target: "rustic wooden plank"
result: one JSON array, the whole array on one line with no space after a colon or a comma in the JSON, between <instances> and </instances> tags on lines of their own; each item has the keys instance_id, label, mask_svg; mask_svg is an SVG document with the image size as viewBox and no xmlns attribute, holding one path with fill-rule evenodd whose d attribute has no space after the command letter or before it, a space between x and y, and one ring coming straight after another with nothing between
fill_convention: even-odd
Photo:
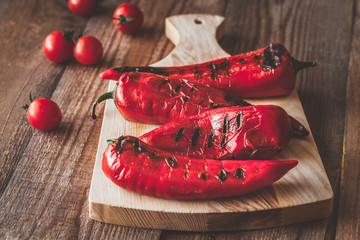
<instances>
[{"instance_id":1,"label":"rustic wooden plank","mask_svg":"<svg viewBox=\"0 0 360 240\"><path fill-rule=\"evenodd\" d=\"M85 21L73 16L70 12L58 11L58 9L66 9L66 5L62 2L32 1L19 1L2 1L0 9L0 31L2 35L0 39L0 66L0 97L2 105L0 109L0 133L3 137L0 140L0 152L1 156L0 167L0 193L3 192L19 160L21 154L25 148L32 134L31 127L28 126L23 109L20 108L23 104L29 102L28 97L31 91L34 97L50 97L56 86L64 70L65 64L58 65L50 63L43 55L42 50L42 43L47 34L52 31L65 29L66 27L71 28L82 27ZM47 24L55 19L58 20L52 24ZM16 9L26 9L26 11L19 11Z\"/></svg>"},{"instance_id":2,"label":"rustic wooden plank","mask_svg":"<svg viewBox=\"0 0 360 240\"><path fill-rule=\"evenodd\" d=\"M60 128L67 130L68 137L54 133L41 133L34 131L27 125L22 110L17 108L27 101L28 92L35 91L41 96L51 97L58 81L63 81L60 73L66 73L63 65L53 65L42 58L41 46L37 45L50 31L68 26L83 26L88 19L74 16L66 8L66 1L1 1L0 14L1 49L0 64L0 99L5 103L0 110L1 133L4 137L0 141L0 152L2 157L0 161L1 192L3 192L12 174L2 170L9 169L13 171L17 165L19 170L4 193L0 203L1 211L0 235L10 238L25 236L41 237L53 232L56 237L69 236L83 238L121 236L125 239L145 237L149 233L155 240L159 233L98 223L88 219L87 195L95 150L97 143L100 120L95 123L85 121L81 128L79 122L63 122ZM157 61L171 51L172 45L163 34L163 20L165 16L182 13L192 13L196 12L218 14L225 13L227 18L227 28L225 37L221 44L225 50L233 54L258 48L272 40L284 42L296 56L302 59L316 59L320 64L316 70L310 70L299 74L297 87L336 196L340 185L340 162L345 109L341 106L344 102L344 98L349 42L351 11L352 1L231 1L227 2L221 1L163 1L160 7L150 1L139 1L139 5L143 8L148 16L143 32L133 37L116 35L112 40L103 42L108 52L101 64L102 70L115 64L147 64ZM190 239L211 239L224 237L235 238L239 236L245 239L264 238L271 236L275 238L296 238L303 239L311 235L313 239L324 238L323 232L327 228L325 238L334 238L337 214L334 214L330 220L259 231L212 234L180 233L166 232L162 233L162 239L168 239L166 236ZM47 199L50 187L43 183L52 174L62 175L60 167L68 162L62 157L58 165L50 158L57 155L52 150L54 144L62 144L75 136L74 127L81 131L85 129L92 132L82 135L78 147L85 147L76 165L83 166L85 170L73 170L69 176L72 180L67 192L63 189L57 193L65 193L71 198L63 204L58 203L53 199ZM35 181L19 175L34 170L34 165L26 166L27 161L31 163L45 156L57 169L49 168ZM56 227L49 223L36 233L31 235L31 229L36 229L39 224L55 218L59 212L61 220ZM40 209L44 207L43 221L28 223L29 215L36 212L33 207ZM85 93L83 82L76 78L69 86ZM15 196L24 199L20 208L15 208L16 204L5 206L5 202L13 200ZM97 95L106 90L106 83L101 83L97 89L88 90ZM46 143L38 155L31 151L31 146ZM32 198L31 193L36 192L33 188L44 189L43 193L38 193L38 203ZM110 12L107 8L116 5L114 1L105 1L103 10ZM90 108L92 101L81 101L78 107ZM78 118L85 117L85 113L73 112ZM339 221L338 231L345 226L344 221ZM27 143L31 138L35 143L26 148ZM57 100L66 95L58 93ZM59 188L65 188L64 184L57 183ZM78 172L83 179L74 177ZM7 100L15 96L20 96L15 100ZM70 120L70 109L66 118ZM12 87L7 86L10 78ZM64 175L57 180L67 179ZM85 77L95 77L93 73ZM50 157L43 152L51 152ZM76 72L76 67L69 70ZM67 216L71 221L65 222ZM16 188L12 187L16 185L23 185ZM80 154L76 149L76 157ZM67 106L67 102L61 106Z\"/></svg>"},{"instance_id":3,"label":"rustic wooden plank","mask_svg":"<svg viewBox=\"0 0 360 240\"><path fill-rule=\"evenodd\" d=\"M359 173L360 165L360 150L359 145L360 139L360 135L359 131L360 127L360 116L359 112L360 106L360 80L359 82L360 72L358 65L360 61L360 5L358 3L354 5L353 28L351 51L349 65L349 70L347 78L347 87L345 123L345 133L343 145L343 150L341 176L337 223L336 230L336 239L360 239L360 194L359 190L360 182L360 177Z\"/></svg>"},{"instance_id":4,"label":"rustic wooden plank","mask_svg":"<svg viewBox=\"0 0 360 240\"><path fill-rule=\"evenodd\" d=\"M235 54L258 48L271 41L278 41L284 43L295 57L302 59L315 60L320 64L316 68L298 74L297 88L317 144L337 199L340 176L340 162L342 151L341 143L343 134L344 122L345 85L347 68L347 59L349 55L349 40L351 32L351 24L352 1L337 2L319 1L230 1L225 14L227 18L226 33L220 45L230 53ZM303 239L320 239L325 238L329 239L334 237L337 214L336 207L333 214L329 220L323 220L284 227L254 231L246 231L238 233L229 233L217 235L245 239L292 239L296 238ZM173 232L163 232L164 239L169 236L174 237ZM329 16L337 15L336 19ZM238 30L233 30L240 27L244 29Z\"/></svg>"},{"instance_id":5,"label":"rustic wooden plank","mask_svg":"<svg viewBox=\"0 0 360 240\"><path fill-rule=\"evenodd\" d=\"M294 56L298 56L304 59L313 59L319 63L315 71L306 71L298 76L297 88L311 127L328 176L334 192L334 206L332 216L323 223L323 228L321 231L325 230L325 238L330 239L334 238L338 211L338 200L339 192L342 149L342 141L344 134L345 114L346 92L346 84L348 65L350 50L352 11L354 1L335 1L334 2L324 1L309 2L307 10L300 11L309 13L306 17L297 19L293 27L293 31L290 38L294 44ZM302 228L300 232L307 233L308 229ZM327 16L334 16L336 14L337 18L330 18ZM315 239L324 237L319 234ZM298 40L304 39L303 44ZM304 29L302 33L297 30ZM310 49L307 52L302 49Z\"/></svg>"},{"instance_id":6,"label":"rustic wooden plank","mask_svg":"<svg viewBox=\"0 0 360 240\"><path fill-rule=\"evenodd\" d=\"M58 65L50 63L42 56L41 47L43 39L55 24L48 24L54 21L59 22L67 11L66 2L61 2L62 12L50 19L43 16L48 11L51 15L56 7L48 4L46 9L39 9L39 16L43 20L50 20L46 23L47 29L40 25L38 30L43 36L29 45L32 46L41 43L36 50L31 49L28 59L16 59L11 62L21 61L20 69L27 70L21 75L17 76L22 98L10 103L9 110L8 125L3 128L3 132L10 140L1 142L3 157L1 163L5 174L11 173L3 178L3 192L0 204L2 210L0 214L0 238L29 238L42 239L57 238L66 239L94 237L107 238L116 237L142 239L147 235L156 240L161 231L126 228L96 223L88 218L88 191L98 137L101 121L93 121L90 116L91 106L97 96L101 94L106 88L106 82L99 81L98 76L100 68L82 66L74 61L67 65ZM54 131L44 132L35 131L27 124L22 111L10 112L23 102L27 101L30 90L35 91L42 96L50 97L58 103L63 112L63 120L60 126ZM97 36L104 44L105 52L115 47L109 43L115 43L119 51L124 49L132 39L128 36L118 34L108 18L118 3L114 1L107 1L102 12L89 19L85 32ZM77 18L69 12L69 17L65 17L66 21L61 23L65 26L74 26L66 23ZM16 7L9 4L9 13L23 6L28 2L23 1ZM144 35L139 37L138 41L142 47L146 48ZM20 70L11 67L9 73L3 77L8 77ZM20 36L26 29L19 27L19 32L14 37ZM29 58L34 58L28 68L24 68ZM11 125L13 119L21 118L23 120ZM100 64L106 64L109 59L105 57ZM35 13L31 16L40 22ZM148 53L152 48L148 46L148 50L143 52ZM4 169L3 166L9 166L10 169ZM36 1L35 6L40 3ZM86 19L79 22L84 23Z\"/></svg>"},{"instance_id":7,"label":"rustic wooden plank","mask_svg":"<svg viewBox=\"0 0 360 240\"><path fill-rule=\"evenodd\" d=\"M298 74L297 88L306 114L321 156L334 191L335 197L333 215L328 220L318 221L314 224L306 223L285 228L264 230L265 235L271 235L275 232L274 238L297 238L308 239L310 234L311 239L334 238L337 215L336 205L338 193L340 161L342 151L341 144L343 133L344 119L345 87L347 67L349 52L349 40L351 33L351 17L352 1L335 2L313 1L290 2L286 1L279 11L280 19L272 28L279 32L274 38L289 47L291 53L300 59L316 60L319 64L314 70L304 71ZM326 16L338 15L335 20ZM259 234L250 232L248 236Z\"/></svg>"}]
</instances>

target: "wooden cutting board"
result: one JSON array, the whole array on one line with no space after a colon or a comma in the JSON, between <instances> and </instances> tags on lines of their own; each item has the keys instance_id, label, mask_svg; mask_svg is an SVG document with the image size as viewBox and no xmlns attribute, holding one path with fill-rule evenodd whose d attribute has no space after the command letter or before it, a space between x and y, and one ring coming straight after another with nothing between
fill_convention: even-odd
<instances>
[{"instance_id":1,"label":"wooden cutting board","mask_svg":"<svg viewBox=\"0 0 360 240\"><path fill-rule=\"evenodd\" d=\"M299 164L281 179L269 187L247 195L224 199L201 201L179 201L156 198L142 195L125 190L112 183L103 173L101 167L102 156L107 146L105 141L123 135L139 136L157 127L156 125L134 123L124 119L117 110L112 101L108 101L106 104L89 196L89 214L92 219L109 223L145 228L193 231L221 231L264 228L284 225L327 217L331 214L333 197L333 193L312 135L301 139L291 139L288 145L277 158L282 159L299 159ZM217 41L224 33L224 18L220 16L196 14L173 16L166 19L166 36L177 46L167 57L151 66L171 66L197 63L228 56L230 55L220 48ZM304 124L305 128L310 129L296 90L287 97L249 100L252 104L273 104L281 106L291 115ZM109 85L109 91L113 90L115 82L111 81Z\"/></svg>"}]
</instances>

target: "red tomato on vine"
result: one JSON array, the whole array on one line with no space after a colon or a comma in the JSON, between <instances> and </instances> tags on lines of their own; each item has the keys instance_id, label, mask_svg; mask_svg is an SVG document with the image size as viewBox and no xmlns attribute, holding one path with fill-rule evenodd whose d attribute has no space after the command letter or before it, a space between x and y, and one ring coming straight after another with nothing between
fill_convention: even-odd
<instances>
[{"instance_id":1,"label":"red tomato on vine","mask_svg":"<svg viewBox=\"0 0 360 240\"><path fill-rule=\"evenodd\" d=\"M61 111L57 104L53 101L47 98L40 98L33 101L30 94L30 104L28 105L26 104L22 107L27 110L26 114L28 121L30 125L39 130L50 130L56 128L61 121L62 117Z\"/></svg>"},{"instance_id":2,"label":"red tomato on vine","mask_svg":"<svg viewBox=\"0 0 360 240\"><path fill-rule=\"evenodd\" d=\"M143 13L140 8L136 5L131 3L124 3L119 5L116 9L113 14L113 22L114 26L118 29L118 31L129 34L132 34L138 31L141 27L143 23L143 19L144 19Z\"/></svg>"}]
</instances>

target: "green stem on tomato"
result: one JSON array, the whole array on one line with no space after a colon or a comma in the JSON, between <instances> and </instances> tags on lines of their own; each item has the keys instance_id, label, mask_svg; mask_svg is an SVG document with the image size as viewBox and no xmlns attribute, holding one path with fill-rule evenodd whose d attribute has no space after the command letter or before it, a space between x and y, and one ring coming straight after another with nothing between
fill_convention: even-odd
<instances>
[{"instance_id":1,"label":"green stem on tomato","mask_svg":"<svg viewBox=\"0 0 360 240\"><path fill-rule=\"evenodd\" d=\"M63 31L63 35L64 39L68 40L69 41L73 40L74 35L75 31L76 30L71 30L67 29Z\"/></svg>"},{"instance_id":2,"label":"green stem on tomato","mask_svg":"<svg viewBox=\"0 0 360 240\"><path fill-rule=\"evenodd\" d=\"M21 107L25 110L27 110L29 107L29 105L27 104L25 104Z\"/></svg>"},{"instance_id":3,"label":"green stem on tomato","mask_svg":"<svg viewBox=\"0 0 360 240\"><path fill-rule=\"evenodd\" d=\"M31 91L29 95L30 104L25 104L21 107L25 110L26 110L30 107L29 106L33 101L31 94Z\"/></svg>"},{"instance_id":4,"label":"green stem on tomato","mask_svg":"<svg viewBox=\"0 0 360 240\"><path fill-rule=\"evenodd\" d=\"M133 20L133 18L131 17L120 15L119 17L115 18L115 17L112 19L117 20L118 20L117 28L118 27L119 27L124 24Z\"/></svg>"}]
</instances>

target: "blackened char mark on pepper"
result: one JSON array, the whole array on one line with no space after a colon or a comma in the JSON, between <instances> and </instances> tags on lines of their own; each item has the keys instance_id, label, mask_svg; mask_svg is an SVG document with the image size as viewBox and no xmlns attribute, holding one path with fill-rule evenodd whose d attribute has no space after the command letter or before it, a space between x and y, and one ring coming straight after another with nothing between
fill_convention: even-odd
<instances>
[{"instance_id":1,"label":"blackened char mark on pepper","mask_svg":"<svg viewBox=\"0 0 360 240\"><path fill-rule=\"evenodd\" d=\"M178 93L182 87L184 83L182 82L173 90L177 93Z\"/></svg>"},{"instance_id":2,"label":"blackened char mark on pepper","mask_svg":"<svg viewBox=\"0 0 360 240\"><path fill-rule=\"evenodd\" d=\"M242 113L241 111L237 116L236 119L237 129L239 129L242 123L243 118Z\"/></svg>"},{"instance_id":3,"label":"blackened char mark on pepper","mask_svg":"<svg viewBox=\"0 0 360 240\"><path fill-rule=\"evenodd\" d=\"M285 50L283 46L280 44L274 44L276 45L271 44L264 50L263 55L263 57L262 68L265 69L269 70L274 69L281 64L282 60L282 58L281 58Z\"/></svg>"},{"instance_id":4,"label":"blackened char mark on pepper","mask_svg":"<svg viewBox=\"0 0 360 240\"><path fill-rule=\"evenodd\" d=\"M211 72L211 76L212 80L216 80L218 76L217 69L216 63L215 65L212 61L209 65L210 70Z\"/></svg>"},{"instance_id":5,"label":"blackened char mark on pepper","mask_svg":"<svg viewBox=\"0 0 360 240\"><path fill-rule=\"evenodd\" d=\"M126 140L126 137L125 139L122 135L118 140L114 149L115 149L117 155L119 155L123 152L124 144Z\"/></svg>"},{"instance_id":6,"label":"blackened char mark on pepper","mask_svg":"<svg viewBox=\"0 0 360 240\"><path fill-rule=\"evenodd\" d=\"M146 151L146 150L145 146L141 145L138 139L133 140L133 139L126 137L121 136L118 140L118 141L114 149L115 149L117 155L120 155L123 151L125 147L125 144L129 143L130 144L134 147L134 151L138 153L140 153Z\"/></svg>"},{"instance_id":7,"label":"blackened char mark on pepper","mask_svg":"<svg viewBox=\"0 0 360 240\"><path fill-rule=\"evenodd\" d=\"M230 72L229 70L231 66L230 65L230 61L229 63L228 59L224 59L223 61L217 64L213 63L215 62L210 62L209 67L211 74L211 76L212 80L216 80L218 77L220 71L224 71L225 72L227 77L230 77Z\"/></svg>"},{"instance_id":8,"label":"blackened char mark on pepper","mask_svg":"<svg viewBox=\"0 0 360 240\"><path fill-rule=\"evenodd\" d=\"M170 157L164 160L166 161L166 162L168 166L169 166L174 169L178 167L178 162L176 158L174 157Z\"/></svg>"},{"instance_id":9,"label":"blackened char mark on pepper","mask_svg":"<svg viewBox=\"0 0 360 240\"><path fill-rule=\"evenodd\" d=\"M223 125L223 132L224 134L228 132L229 126L229 120L227 115L225 115Z\"/></svg>"},{"instance_id":10,"label":"blackened char mark on pepper","mask_svg":"<svg viewBox=\"0 0 360 240\"><path fill-rule=\"evenodd\" d=\"M193 146L195 146L200 135L200 128L197 128L195 131L193 137L192 135L191 144Z\"/></svg>"},{"instance_id":11,"label":"blackened char mark on pepper","mask_svg":"<svg viewBox=\"0 0 360 240\"><path fill-rule=\"evenodd\" d=\"M180 128L175 137L175 142L178 142L180 140L184 133L184 128Z\"/></svg>"},{"instance_id":12,"label":"blackened char mark on pepper","mask_svg":"<svg viewBox=\"0 0 360 240\"><path fill-rule=\"evenodd\" d=\"M261 58L261 56L257 54L256 53L253 57L253 58L255 61L259 61Z\"/></svg>"},{"instance_id":13,"label":"blackened char mark on pepper","mask_svg":"<svg viewBox=\"0 0 360 240\"><path fill-rule=\"evenodd\" d=\"M150 157L153 158L157 157L157 152L155 150L150 153Z\"/></svg>"},{"instance_id":14,"label":"blackened char mark on pepper","mask_svg":"<svg viewBox=\"0 0 360 240\"><path fill-rule=\"evenodd\" d=\"M227 58L225 58L223 62L219 63L217 68L222 70L226 73L227 77L230 77L230 69L231 65Z\"/></svg>"},{"instance_id":15,"label":"blackened char mark on pepper","mask_svg":"<svg viewBox=\"0 0 360 240\"><path fill-rule=\"evenodd\" d=\"M212 129L209 136L207 146L209 148L213 145L213 141L214 129Z\"/></svg>"},{"instance_id":16,"label":"blackened char mark on pepper","mask_svg":"<svg viewBox=\"0 0 360 240\"><path fill-rule=\"evenodd\" d=\"M241 64L245 64L246 62L244 58L240 58L239 61Z\"/></svg>"},{"instance_id":17,"label":"blackened char mark on pepper","mask_svg":"<svg viewBox=\"0 0 360 240\"><path fill-rule=\"evenodd\" d=\"M210 174L206 172L202 172L198 174L198 177L203 180L205 181L206 180L210 178Z\"/></svg>"},{"instance_id":18,"label":"blackened char mark on pepper","mask_svg":"<svg viewBox=\"0 0 360 240\"><path fill-rule=\"evenodd\" d=\"M237 168L234 172L234 177L239 179L243 179L244 177L244 173L243 169L239 168Z\"/></svg>"},{"instance_id":19,"label":"blackened char mark on pepper","mask_svg":"<svg viewBox=\"0 0 360 240\"><path fill-rule=\"evenodd\" d=\"M223 169L221 169L219 173L220 174L216 176L217 178L220 182L224 182L227 178L228 177L228 173Z\"/></svg>"},{"instance_id":20,"label":"blackened char mark on pepper","mask_svg":"<svg viewBox=\"0 0 360 240\"><path fill-rule=\"evenodd\" d=\"M133 146L135 151L139 153L142 152L146 151L146 150L145 146L141 145L138 139L134 139L136 140L132 142Z\"/></svg>"},{"instance_id":21,"label":"blackened char mark on pepper","mask_svg":"<svg viewBox=\"0 0 360 240\"><path fill-rule=\"evenodd\" d=\"M120 73L131 72L136 72L151 73L158 74L156 75L168 76L169 74L166 68L147 67L132 67L127 66L123 67L113 68L113 71Z\"/></svg>"}]
</instances>

